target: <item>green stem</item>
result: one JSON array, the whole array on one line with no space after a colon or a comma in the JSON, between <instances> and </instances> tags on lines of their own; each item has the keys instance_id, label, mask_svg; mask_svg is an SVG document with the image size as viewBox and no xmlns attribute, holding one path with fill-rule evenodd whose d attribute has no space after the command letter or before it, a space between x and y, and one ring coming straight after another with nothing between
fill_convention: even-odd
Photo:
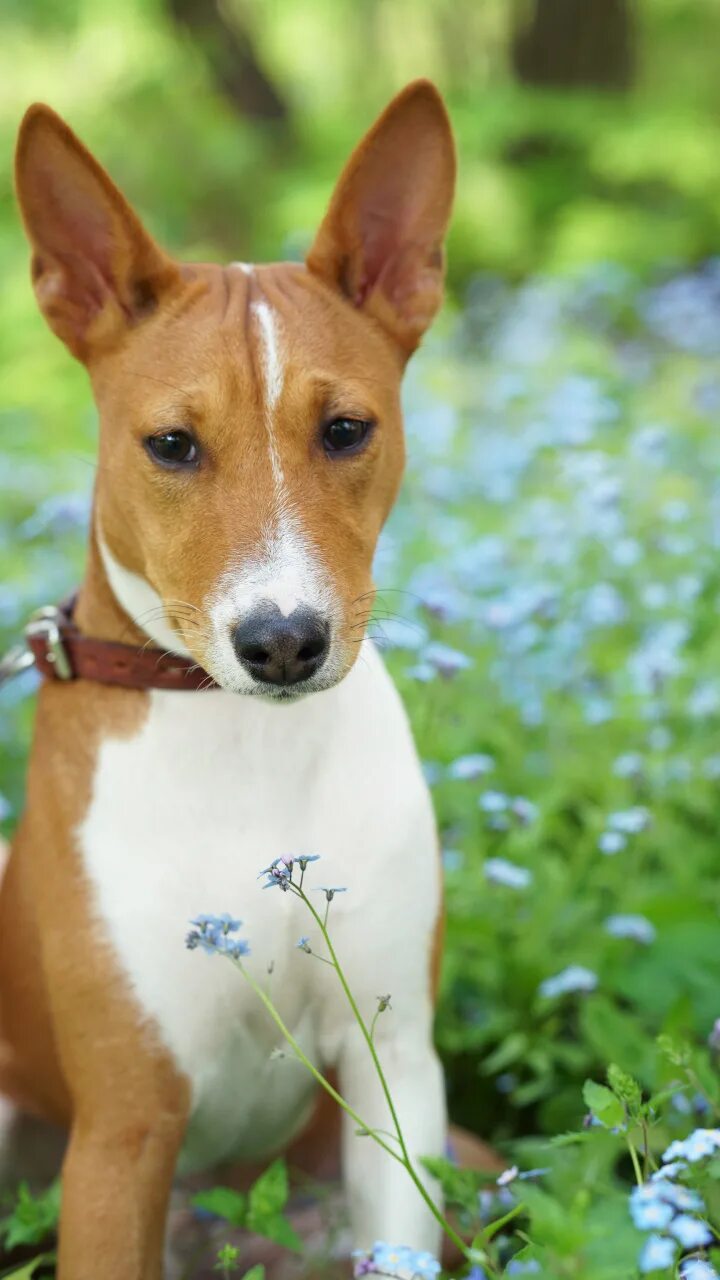
<instances>
[{"instance_id":1,"label":"green stem","mask_svg":"<svg viewBox=\"0 0 720 1280\"><path fill-rule=\"evenodd\" d=\"M374 1035L376 1024L382 1010L378 1007L378 1009L376 1010L370 1025L369 1033L371 1041L374 1043Z\"/></svg>"},{"instance_id":2,"label":"green stem","mask_svg":"<svg viewBox=\"0 0 720 1280\"><path fill-rule=\"evenodd\" d=\"M362 1119L314 1065L304 1052L275 1008L270 998L248 972L240 961L234 960L235 964L260 1000L283 1035L299 1060L310 1072L320 1086L337 1102L365 1133L372 1137L394 1159L404 1164L402 1158L369 1126Z\"/></svg>"},{"instance_id":3,"label":"green stem","mask_svg":"<svg viewBox=\"0 0 720 1280\"><path fill-rule=\"evenodd\" d=\"M644 1182L637 1155L634 1145L628 1136L626 1139L626 1144L628 1148L633 1165L637 1183L638 1186L642 1186Z\"/></svg>"},{"instance_id":4,"label":"green stem","mask_svg":"<svg viewBox=\"0 0 720 1280\"><path fill-rule=\"evenodd\" d=\"M326 927L327 909L324 923L304 891L300 890L299 895L307 906L321 931L330 956L346 997L366 1043L379 1079L395 1129L402 1157L395 1156L405 1168L431 1213L443 1230L465 1257L469 1255L468 1249L461 1237L452 1227L438 1208L415 1170L409 1154L388 1084L371 1033L364 1020L348 984Z\"/></svg>"}]
</instances>

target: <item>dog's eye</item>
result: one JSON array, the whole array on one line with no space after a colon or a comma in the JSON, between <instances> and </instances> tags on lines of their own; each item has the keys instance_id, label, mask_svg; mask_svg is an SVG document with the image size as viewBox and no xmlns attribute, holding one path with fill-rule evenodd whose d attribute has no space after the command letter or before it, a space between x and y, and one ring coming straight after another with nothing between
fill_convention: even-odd
<instances>
[{"instance_id":1,"label":"dog's eye","mask_svg":"<svg viewBox=\"0 0 720 1280\"><path fill-rule=\"evenodd\" d=\"M370 421L351 418L338 418L329 423L325 428L323 434L323 442L327 453L336 453L345 451L356 450L361 446L368 436L372 425Z\"/></svg>"},{"instance_id":2,"label":"dog's eye","mask_svg":"<svg viewBox=\"0 0 720 1280\"><path fill-rule=\"evenodd\" d=\"M194 464L198 458L198 450L197 445L191 433L185 430L174 430L153 435L146 439L146 447L153 458L164 465L173 466L186 466Z\"/></svg>"}]
</instances>

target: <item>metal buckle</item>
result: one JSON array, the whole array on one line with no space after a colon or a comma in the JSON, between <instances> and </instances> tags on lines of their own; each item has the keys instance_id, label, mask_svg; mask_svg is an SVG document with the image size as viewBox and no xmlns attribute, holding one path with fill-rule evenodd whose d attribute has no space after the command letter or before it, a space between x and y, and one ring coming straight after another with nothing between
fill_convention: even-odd
<instances>
[{"instance_id":1,"label":"metal buckle","mask_svg":"<svg viewBox=\"0 0 720 1280\"><path fill-rule=\"evenodd\" d=\"M61 614L57 606L45 606L34 613L25 630L26 636L34 638L40 637L45 645L47 661L52 664L56 677L61 680L69 680L73 678L73 670L61 635L60 626Z\"/></svg>"},{"instance_id":2,"label":"metal buckle","mask_svg":"<svg viewBox=\"0 0 720 1280\"><path fill-rule=\"evenodd\" d=\"M20 643L12 647L0 660L0 686L33 667L35 661L34 656L29 648L24 644Z\"/></svg>"}]
</instances>

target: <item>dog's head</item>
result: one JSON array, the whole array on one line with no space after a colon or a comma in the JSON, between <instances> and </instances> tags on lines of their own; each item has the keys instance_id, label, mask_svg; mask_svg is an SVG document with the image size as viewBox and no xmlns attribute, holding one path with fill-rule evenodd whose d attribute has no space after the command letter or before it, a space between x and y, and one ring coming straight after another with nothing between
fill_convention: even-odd
<instances>
[{"instance_id":1,"label":"dog's head","mask_svg":"<svg viewBox=\"0 0 720 1280\"><path fill-rule=\"evenodd\" d=\"M32 274L38 303L50 326L89 370L100 417L101 433L93 532L111 588L124 610L156 644L191 656L228 690L277 696L321 690L338 682L353 664L372 604L371 564L376 541L399 487L404 455L399 390L403 367L442 302L443 241L451 206L455 166L451 129L441 99L430 83L418 81L396 97L351 156L304 265L180 265L158 247L104 171L62 121L47 106L33 106L22 123L17 154L17 191L32 250Z\"/></svg>"}]
</instances>

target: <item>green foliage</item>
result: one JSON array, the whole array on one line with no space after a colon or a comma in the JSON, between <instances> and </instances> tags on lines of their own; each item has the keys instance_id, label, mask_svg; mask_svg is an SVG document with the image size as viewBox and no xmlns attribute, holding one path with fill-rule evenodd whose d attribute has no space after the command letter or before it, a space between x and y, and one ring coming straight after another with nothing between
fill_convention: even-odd
<instances>
[{"instance_id":1,"label":"green foliage","mask_svg":"<svg viewBox=\"0 0 720 1280\"><path fill-rule=\"evenodd\" d=\"M27 1184L21 1183L17 1191L15 1199L8 1213L0 1219L0 1243L9 1251L21 1246L34 1246L43 1244L56 1230L60 1209L61 1189L59 1181L55 1181L45 1192L36 1195L32 1194Z\"/></svg>"},{"instance_id":2,"label":"green foliage","mask_svg":"<svg viewBox=\"0 0 720 1280\"><path fill-rule=\"evenodd\" d=\"M272 1163L255 1182L247 1195L228 1188L219 1187L197 1194L192 1201L196 1207L210 1212L225 1220L231 1225L265 1237L286 1248L295 1251L301 1251L301 1242L283 1212L288 1199L289 1189L286 1164L279 1159Z\"/></svg>"},{"instance_id":3,"label":"green foliage","mask_svg":"<svg viewBox=\"0 0 720 1280\"><path fill-rule=\"evenodd\" d=\"M233 1274L241 1270L241 1250L227 1243L219 1249L214 1269L222 1274L225 1280ZM257 1264L244 1273L243 1280L265 1280L265 1267L261 1264Z\"/></svg>"},{"instance_id":4,"label":"green foliage","mask_svg":"<svg viewBox=\"0 0 720 1280\"><path fill-rule=\"evenodd\" d=\"M625 1111L621 1102L611 1090L588 1079L583 1088L583 1097L588 1108L606 1128L613 1128L623 1123L625 1119Z\"/></svg>"},{"instance_id":5,"label":"green foliage","mask_svg":"<svg viewBox=\"0 0 720 1280\"><path fill-rule=\"evenodd\" d=\"M37 1277L39 1270L51 1264L54 1260L54 1255L50 1254L46 1254L37 1257L19 1268L6 1271L0 1272L0 1280L33 1280L33 1277Z\"/></svg>"}]
</instances>

